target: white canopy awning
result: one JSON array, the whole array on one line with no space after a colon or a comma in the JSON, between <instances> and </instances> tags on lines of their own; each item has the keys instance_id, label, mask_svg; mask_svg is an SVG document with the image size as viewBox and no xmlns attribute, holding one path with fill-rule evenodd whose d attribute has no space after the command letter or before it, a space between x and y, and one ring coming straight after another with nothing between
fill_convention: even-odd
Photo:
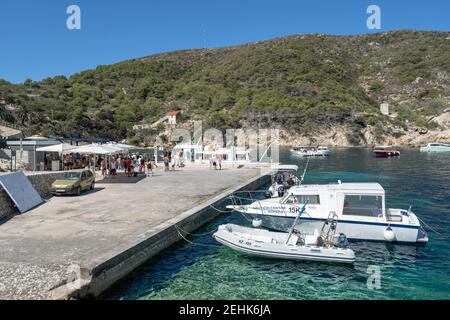
<instances>
[{"instance_id":1,"label":"white canopy awning","mask_svg":"<svg viewBox=\"0 0 450 320\"><path fill-rule=\"evenodd\" d=\"M110 146L117 147L123 150L132 149L137 147L135 146L126 144L111 142L110 142L106 144L106 146Z\"/></svg>"},{"instance_id":2,"label":"white canopy awning","mask_svg":"<svg viewBox=\"0 0 450 320\"><path fill-rule=\"evenodd\" d=\"M76 153L97 154L106 155L109 154L115 154L120 153L124 151L123 149L109 146L105 145L91 144L89 145L82 146L72 149L71 151L72 153Z\"/></svg>"},{"instance_id":3,"label":"white canopy awning","mask_svg":"<svg viewBox=\"0 0 450 320\"><path fill-rule=\"evenodd\" d=\"M54 145L38 148L37 147L36 151L41 152L53 152L61 154L71 153L73 149L77 148L67 143L62 143L60 144Z\"/></svg>"},{"instance_id":4,"label":"white canopy awning","mask_svg":"<svg viewBox=\"0 0 450 320\"><path fill-rule=\"evenodd\" d=\"M277 164L279 165L275 165L271 166L271 169L274 171L298 171L298 169L299 169L297 165L285 165Z\"/></svg>"}]
</instances>

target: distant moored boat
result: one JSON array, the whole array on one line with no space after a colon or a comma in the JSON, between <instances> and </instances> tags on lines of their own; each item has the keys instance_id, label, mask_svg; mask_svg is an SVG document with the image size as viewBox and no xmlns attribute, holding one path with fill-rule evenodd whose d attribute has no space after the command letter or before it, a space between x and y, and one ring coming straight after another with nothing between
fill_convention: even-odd
<instances>
[{"instance_id":1,"label":"distant moored boat","mask_svg":"<svg viewBox=\"0 0 450 320\"><path fill-rule=\"evenodd\" d=\"M298 147L294 147L291 151L293 153L303 157L328 156L331 154L331 150L328 147L324 146L320 146L316 148L315 147L299 146Z\"/></svg>"},{"instance_id":2,"label":"distant moored boat","mask_svg":"<svg viewBox=\"0 0 450 320\"><path fill-rule=\"evenodd\" d=\"M393 157L400 156L400 151L391 146L376 146L373 151L377 158L378 157L382 157L384 158L389 157Z\"/></svg>"},{"instance_id":3,"label":"distant moored boat","mask_svg":"<svg viewBox=\"0 0 450 320\"><path fill-rule=\"evenodd\" d=\"M450 144L436 143L428 143L428 145L424 147L421 147L420 150L422 152L428 152L432 153L436 152L437 153L446 152L450 152Z\"/></svg>"}]
</instances>

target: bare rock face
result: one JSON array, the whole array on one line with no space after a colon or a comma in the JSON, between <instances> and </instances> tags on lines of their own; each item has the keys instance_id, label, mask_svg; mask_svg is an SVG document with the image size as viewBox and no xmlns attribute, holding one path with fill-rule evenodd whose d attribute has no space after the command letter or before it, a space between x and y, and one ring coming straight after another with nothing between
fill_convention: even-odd
<instances>
[{"instance_id":1,"label":"bare rock face","mask_svg":"<svg viewBox=\"0 0 450 320\"><path fill-rule=\"evenodd\" d=\"M280 129L280 144L286 146L304 145L307 146L316 146L320 145L329 146L349 147L356 146L391 145L396 145L421 146L431 142L435 142L450 143L450 128L446 129L424 130L418 127L410 130L406 130L399 128L383 128L383 132L381 135L378 127L370 126L360 130L356 130L350 126L342 125L329 127L325 130L321 130L313 135L304 135L292 132L288 132L284 130Z\"/></svg>"},{"instance_id":2,"label":"bare rock face","mask_svg":"<svg viewBox=\"0 0 450 320\"><path fill-rule=\"evenodd\" d=\"M450 110L447 111L436 117L431 120L432 121L440 125L441 126L448 128L450 128Z\"/></svg>"}]
</instances>

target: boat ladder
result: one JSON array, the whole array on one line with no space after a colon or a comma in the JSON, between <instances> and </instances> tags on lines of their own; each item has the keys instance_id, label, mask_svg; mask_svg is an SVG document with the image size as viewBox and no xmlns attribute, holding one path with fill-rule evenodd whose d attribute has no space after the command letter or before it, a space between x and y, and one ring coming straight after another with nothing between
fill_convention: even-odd
<instances>
[{"instance_id":1,"label":"boat ladder","mask_svg":"<svg viewBox=\"0 0 450 320\"><path fill-rule=\"evenodd\" d=\"M333 242L336 231L338 221L338 217L336 213L333 211L331 211L327 219L324 223L321 230L319 238L320 245L327 247L330 247L334 245Z\"/></svg>"}]
</instances>

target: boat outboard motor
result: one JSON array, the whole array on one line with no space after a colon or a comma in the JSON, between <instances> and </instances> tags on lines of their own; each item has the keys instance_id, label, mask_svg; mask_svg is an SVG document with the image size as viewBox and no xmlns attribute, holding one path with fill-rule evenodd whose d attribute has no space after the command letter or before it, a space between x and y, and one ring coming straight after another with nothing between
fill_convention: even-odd
<instances>
[{"instance_id":1,"label":"boat outboard motor","mask_svg":"<svg viewBox=\"0 0 450 320\"><path fill-rule=\"evenodd\" d=\"M278 191L278 195L279 197L283 197L285 192L285 190L284 186L280 186L277 191Z\"/></svg>"},{"instance_id":2,"label":"boat outboard motor","mask_svg":"<svg viewBox=\"0 0 450 320\"><path fill-rule=\"evenodd\" d=\"M334 245L340 248L347 248L349 243L347 238L345 234L344 233L340 233L340 234L334 236Z\"/></svg>"}]
</instances>

